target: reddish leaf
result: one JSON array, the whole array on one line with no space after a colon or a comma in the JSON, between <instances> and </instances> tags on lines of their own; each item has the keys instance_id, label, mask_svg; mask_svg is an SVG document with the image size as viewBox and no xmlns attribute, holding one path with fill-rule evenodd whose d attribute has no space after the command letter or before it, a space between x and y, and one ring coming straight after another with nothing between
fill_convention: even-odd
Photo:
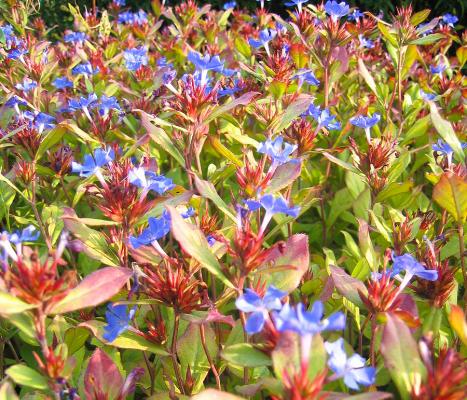
<instances>
[{"instance_id":1,"label":"reddish leaf","mask_svg":"<svg viewBox=\"0 0 467 400\"><path fill-rule=\"evenodd\" d=\"M412 389L424 379L426 371L417 349L417 344L411 333L409 328L397 317L390 314L386 314L387 322L384 328L380 349L382 355L384 359L385 365L398 388L402 399L409 399Z\"/></svg>"},{"instance_id":2,"label":"reddish leaf","mask_svg":"<svg viewBox=\"0 0 467 400\"><path fill-rule=\"evenodd\" d=\"M132 275L132 270L118 267L107 267L96 271L89 275L77 286L68 293L65 298L53 306L49 312L51 314L58 314L70 312L89 307L94 307L108 300L118 293Z\"/></svg>"},{"instance_id":3,"label":"reddish leaf","mask_svg":"<svg viewBox=\"0 0 467 400\"><path fill-rule=\"evenodd\" d=\"M208 242L201 230L196 226L190 223L184 221L177 211L173 207L167 206L169 212L171 217L171 228L173 236L180 244L183 250L210 272L221 280L226 286L233 287L232 283L228 280L222 272L219 262L210 249Z\"/></svg>"},{"instance_id":4,"label":"reddish leaf","mask_svg":"<svg viewBox=\"0 0 467 400\"><path fill-rule=\"evenodd\" d=\"M343 269L336 266L331 265L330 268L331 273L331 277L336 288L339 293L346 298L359 307L363 307L363 304L359 295L358 292L359 291L366 295L367 289L363 283L359 280L352 277L346 273Z\"/></svg>"},{"instance_id":5,"label":"reddish leaf","mask_svg":"<svg viewBox=\"0 0 467 400\"><path fill-rule=\"evenodd\" d=\"M117 367L111 358L101 349L96 349L89 361L84 377L84 391L88 400L97 400L105 398L112 399L118 398L123 384L123 379Z\"/></svg>"},{"instance_id":6,"label":"reddish leaf","mask_svg":"<svg viewBox=\"0 0 467 400\"><path fill-rule=\"evenodd\" d=\"M307 235L301 234L295 234L288 239L284 246L273 248L265 264L273 263L273 271L266 271L261 274L261 279L266 282L275 286L279 289L290 292L297 288L302 277L309 268L309 258L308 239Z\"/></svg>"}]
</instances>

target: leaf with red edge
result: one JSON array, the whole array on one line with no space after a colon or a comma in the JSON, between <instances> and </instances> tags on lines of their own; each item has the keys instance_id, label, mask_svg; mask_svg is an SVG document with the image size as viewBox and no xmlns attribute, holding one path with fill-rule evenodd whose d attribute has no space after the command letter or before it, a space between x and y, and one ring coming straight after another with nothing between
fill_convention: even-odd
<instances>
[{"instance_id":1,"label":"leaf with red edge","mask_svg":"<svg viewBox=\"0 0 467 400\"><path fill-rule=\"evenodd\" d=\"M49 310L49 314L61 314L89 307L94 307L108 300L112 297L119 293L120 289L124 286L133 273L130 269L117 267L107 267L96 271L89 275L67 294L61 301L57 303Z\"/></svg>"},{"instance_id":2,"label":"leaf with red edge","mask_svg":"<svg viewBox=\"0 0 467 400\"><path fill-rule=\"evenodd\" d=\"M397 317L388 313L386 316L386 324L384 328L380 348L381 353L384 359L385 365L391 375L392 379L398 388L402 399L409 399L413 388L423 380L426 373L426 370L417 349L417 343L413 337L408 326Z\"/></svg>"},{"instance_id":3,"label":"leaf with red edge","mask_svg":"<svg viewBox=\"0 0 467 400\"><path fill-rule=\"evenodd\" d=\"M465 345L467 345L467 325L465 315L461 307L455 305L451 305L451 310L448 316L448 319L451 326Z\"/></svg>"},{"instance_id":4,"label":"leaf with red edge","mask_svg":"<svg viewBox=\"0 0 467 400\"><path fill-rule=\"evenodd\" d=\"M232 288L234 287L221 271L221 267L217 259L210 249L210 247L205 236L199 228L191 223L185 222L175 208L167 206L167 210L169 211L171 218L171 228L173 236L179 243L183 250L210 272L217 277L227 286Z\"/></svg>"},{"instance_id":5,"label":"leaf with red edge","mask_svg":"<svg viewBox=\"0 0 467 400\"><path fill-rule=\"evenodd\" d=\"M123 379L117 367L112 359L102 350L98 348L94 352L89 361L84 377L84 390L87 400L98 400L105 397L110 399L119 397L123 383Z\"/></svg>"},{"instance_id":6,"label":"leaf with red edge","mask_svg":"<svg viewBox=\"0 0 467 400\"><path fill-rule=\"evenodd\" d=\"M343 269L336 266L330 265L331 278L332 278L334 285L339 293L346 298L359 307L363 307L363 303L359 295L359 291L363 294L367 295L367 289L365 285L359 280L350 276Z\"/></svg>"},{"instance_id":7,"label":"leaf with red edge","mask_svg":"<svg viewBox=\"0 0 467 400\"><path fill-rule=\"evenodd\" d=\"M289 238L283 246L273 248L270 253L264 264L266 270L261 273L261 280L269 285L273 285L279 289L290 292L297 288L301 279L309 267L309 258L308 237L304 234L295 234ZM273 264L273 271L267 269L269 264Z\"/></svg>"},{"instance_id":8,"label":"leaf with red edge","mask_svg":"<svg viewBox=\"0 0 467 400\"><path fill-rule=\"evenodd\" d=\"M275 193L284 188L288 186L295 181L300 174L302 165L300 161L294 160L281 165L280 165L276 170L270 182L266 187L265 192L270 193Z\"/></svg>"}]
</instances>

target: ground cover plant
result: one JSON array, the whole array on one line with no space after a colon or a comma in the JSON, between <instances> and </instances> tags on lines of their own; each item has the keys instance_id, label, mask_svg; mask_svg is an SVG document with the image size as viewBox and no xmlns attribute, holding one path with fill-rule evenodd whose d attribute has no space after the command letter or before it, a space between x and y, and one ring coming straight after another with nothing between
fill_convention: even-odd
<instances>
[{"instance_id":1,"label":"ground cover plant","mask_svg":"<svg viewBox=\"0 0 467 400\"><path fill-rule=\"evenodd\" d=\"M31 2L11 2L0 23L0 399L247 399L427 399L462 400L466 393L466 280L464 227L467 214L467 192L465 154L465 64L467 60L467 36L455 15L431 16L429 10L414 11L409 5L390 15L377 15L334 1L288 0L289 15L285 18L268 11L268 2L258 0L256 12L242 10L232 0L219 9L189 1L172 6L153 0L151 13L127 8L124 0L114 0L107 9L66 7L75 20L73 29L54 39L44 21L31 15Z\"/></svg>"}]
</instances>

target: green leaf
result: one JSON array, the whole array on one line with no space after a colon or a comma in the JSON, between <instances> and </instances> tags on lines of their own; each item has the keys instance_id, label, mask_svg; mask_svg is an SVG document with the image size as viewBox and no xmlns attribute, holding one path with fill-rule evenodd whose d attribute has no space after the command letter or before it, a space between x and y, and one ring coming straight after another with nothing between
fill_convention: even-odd
<instances>
[{"instance_id":1,"label":"green leaf","mask_svg":"<svg viewBox=\"0 0 467 400\"><path fill-rule=\"evenodd\" d=\"M198 394L191 397L192 400L244 400L244 398L236 396L230 393L217 390L213 389L206 389Z\"/></svg>"},{"instance_id":2,"label":"green leaf","mask_svg":"<svg viewBox=\"0 0 467 400\"><path fill-rule=\"evenodd\" d=\"M445 35L438 33L433 33L435 34L430 34L423 37L421 37L417 39L409 41L408 44L413 45L425 45L432 44L436 42L445 37Z\"/></svg>"},{"instance_id":3,"label":"green leaf","mask_svg":"<svg viewBox=\"0 0 467 400\"><path fill-rule=\"evenodd\" d=\"M232 110L236 107L242 105L246 105L250 104L254 97L258 96L260 94L257 92L248 92L237 98L227 103L215 108L203 121L206 124L214 120L222 115L227 113Z\"/></svg>"},{"instance_id":4,"label":"green leaf","mask_svg":"<svg viewBox=\"0 0 467 400\"><path fill-rule=\"evenodd\" d=\"M35 159L38 160L44 155L46 151L61 141L67 130L63 125L59 124L42 136L43 137L41 141L35 156Z\"/></svg>"},{"instance_id":5,"label":"green leaf","mask_svg":"<svg viewBox=\"0 0 467 400\"><path fill-rule=\"evenodd\" d=\"M164 151L168 153L183 167L185 167L185 161L183 157L179 151L174 144L172 140L163 129L153 124L154 119L148 114L141 110L133 110L139 112L141 119L141 123L148 133L153 141L162 147Z\"/></svg>"},{"instance_id":6,"label":"green leaf","mask_svg":"<svg viewBox=\"0 0 467 400\"><path fill-rule=\"evenodd\" d=\"M124 332L120 335L112 342L108 342L103 338L105 322L94 320L82 322L79 326L89 329L97 339L109 346L125 349L130 349L148 351L163 356L167 356L168 354L162 346L151 342L134 332L130 331Z\"/></svg>"},{"instance_id":7,"label":"green leaf","mask_svg":"<svg viewBox=\"0 0 467 400\"><path fill-rule=\"evenodd\" d=\"M17 298L5 292L0 291L0 314L4 315L17 314L37 307L36 305L32 305L28 304Z\"/></svg>"},{"instance_id":8,"label":"green leaf","mask_svg":"<svg viewBox=\"0 0 467 400\"><path fill-rule=\"evenodd\" d=\"M430 13L430 9L425 9L418 12L414 13L410 19L410 23L415 26L419 25L421 23L427 19Z\"/></svg>"},{"instance_id":9,"label":"green leaf","mask_svg":"<svg viewBox=\"0 0 467 400\"><path fill-rule=\"evenodd\" d=\"M365 81L368 86L377 97L379 97L377 90L376 84L373 77L372 77L365 64L361 58L359 58L358 61L358 70L360 74L364 79Z\"/></svg>"},{"instance_id":10,"label":"green leaf","mask_svg":"<svg viewBox=\"0 0 467 400\"><path fill-rule=\"evenodd\" d=\"M291 104L290 104L282 114L280 114L273 119L268 128L274 132L280 132L287 128L292 122L292 121L305 112L313 101L313 97L309 95L302 94Z\"/></svg>"},{"instance_id":11,"label":"green leaf","mask_svg":"<svg viewBox=\"0 0 467 400\"><path fill-rule=\"evenodd\" d=\"M214 186L211 182L207 181L201 179L195 175L194 177L194 181L196 188L200 195L210 200L227 216L234 222L236 222L236 217L231 211L223 200L218 194Z\"/></svg>"},{"instance_id":12,"label":"green leaf","mask_svg":"<svg viewBox=\"0 0 467 400\"><path fill-rule=\"evenodd\" d=\"M398 45L396 37L392 34L387 26L381 22L378 22L378 28L383 35L389 42L392 46L397 47Z\"/></svg>"},{"instance_id":13,"label":"green leaf","mask_svg":"<svg viewBox=\"0 0 467 400\"><path fill-rule=\"evenodd\" d=\"M41 390L47 390L49 387L47 379L38 372L31 368L27 366L22 364L18 364L11 367L6 370L6 373L16 384Z\"/></svg>"},{"instance_id":14,"label":"green leaf","mask_svg":"<svg viewBox=\"0 0 467 400\"><path fill-rule=\"evenodd\" d=\"M442 118L435 103L430 101L429 103L430 107L430 112L432 121L435 128L438 132L444 141L447 142L454 151L458 158L463 164L465 161L464 153L460 142L452 126L449 122Z\"/></svg>"},{"instance_id":15,"label":"green leaf","mask_svg":"<svg viewBox=\"0 0 467 400\"><path fill-rule=\"evenodd\" d=\"M363 282L348 275L343 269L336 266L330 265L331 276L332 280L338 292L343 296L359 307L363 307L363 303L359 295L359 291L363 294L367 294L367 289Z\"/></svg>"},{"instance_id":16,"label":"green leaf","mask_svg":"<svg viewBox=\"0 0 467 400\"><path fill-rule=\"evenodd\" d=\"M426 372L424 365L420 358L416 341L412 336L409 328L399 319L391 314L387 314L387 321L383 331L382 339L380 349L386 367L391 375L392 379L396 385L403 400L409 399L413 388L420 384L424 379Z\"/></svg>"},{"instance_id":17,"label":"green leaf","mask_svg":"<svg viewBox=\"0 0 467 400\"><path fill-rule=\"evenodd\" d=\"M176 209L170 206L166 206L171 216L171 228L173 236L179 243L183 250L210 272L217 277L227 286L231 288L234 288L233 284L229 281L221 271L221 267L217 259L211 251L205 236L198 227L185 221L176 210Z\"/></svg>"},{"instance_id":18,"label":"green leaf","mask_svg":"<svg viewBox=\"0 0 467 400\"><path fill-rule=\"evenodd\" d=\"M200 332L200 325L191 323L177 342L177 354L180 361L182 375L185 376L189 367L193 378L195 381L195 391L199 390L210 369L210 366L202 344ZM208 350L210 357L215 360L217 356L218 348L215 332L209 325L205 324L204 326L205 340L206 347Z\"/></svg>"},{"instance_id":19,"label":"green leaf","mask_svg":"<svg viewBox=\"0 0 467 400\"><path fill-rule=\"evenodd\" d=\"M457 222L461 222L465 221L467 214L467 182L461 177L450 172L445 172L435 186L433 192L433 199L442 207L448 211Z\"/></svg>"},{"instance_id":20,"label":"green leaf","mask_svg":"<svg viewBox=\"0 0 467 400\"><path fill-rule=\"evenodd\" d=\"M362 176L362 175L358 169L353 166L353 165L342 160L326 152L323 152L323 155L332 162L340 166L345 169L354 173L360 176Z\"/></svg>"},{"instance_id":21,"label":"green leaf","mask_svg":"<svg viewBox=\"0 0 467 400\"><path fill-rule=\"evenodd\" d=\"M100 232L92 229L85 225L76 215L73 209L65 207L63 210L63 214L62 218L66 229L72 233L85 245L83 251L90 257L97 260L106 265L113 266L120 266L119 259L115 251L108 244L104 235Z\"/></svg>"},{"instance_id":22,"label":"green leaf","mask_svg":"<svg viewBox=\"0 0 467 400\"><path fill-rule=\"evenodd\" d=\"M271 359L264 353L257 349L251 344L247 343L241 343L228 346L222 351L222 358L228 362L238 366L255 368L256 367L267 366L272 365Z\"/></svg>"},{"instance_id":23,"label":"green leaf","mask_svg":"<svg viewBox=\"0 0 467 400\"><path fill-rule=\"evenodd\" d=\"M413 182L393 182L388 185L384 187L382 191L377 194L376 201L379 202L383 202L388 199L392 197L400 194L409 192L413 187Z\"/></svg>"},{"instance_id":24,"label":"green leaf","mask_svg":"<svg viewBox=\"0 0 467 400\"><path fill-rule=\"evenodd\" d=\"M65 332L64 339L65 344L67 345L68 353L71 356L83 347L86 341L89 336L89 330L83 327L72 327Z\"/></svg>"},{"instance_id":25,"label":"green leaf","mask_svg":"<svg viewBox=\"0 0 467 400\"><path fill-rule=\"evenodd\" d=\"M49 313L54 314L60 314L78 310L83 308L94 307L108 300L112 297L119 293L121 289L132 275L131 269L119 267L107 267L96 271L87 276L60 301L53 305Z\"/></svg>"},{"instance_id":26,"label":"green leaf","mask_svg":"<svg viewBox=\"0 0 467 400\"><path fill-rule=\"evenodd\" d=\"M10 382L6 381L5 381L1 384L0 389L0 400L19 400L19 398L16 394ZM3 33L1 30L0 32Z\"/></svg>"},{"instance_id":27,"label":"green leaf","mask_svg":"<svg viewBox=\"0 0 467 400\"><path fill-rule=\"evenodd\" d=\"M271 180L267 186L265 190L266 193L276 193L282 189L287 187L295 181L300 175L302 166L301 162L294 161L290 161L277 167Z\"/></svg>"}]
</instances>

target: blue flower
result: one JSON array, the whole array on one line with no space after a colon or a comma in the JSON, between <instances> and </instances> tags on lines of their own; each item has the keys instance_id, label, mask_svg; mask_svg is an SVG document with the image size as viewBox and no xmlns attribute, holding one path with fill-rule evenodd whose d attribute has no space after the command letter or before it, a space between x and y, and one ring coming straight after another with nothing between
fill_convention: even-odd
<instances>
[{"instance_id":1,"label":"blue flower","mask_svg":"<svg viewBox=\"0 0 467 400\"><path fill-rule=\"evenodd\" d=\"M55 125L56 119L52 116L45 113L39 112L32 113L32 112L27 111L22 115L29 120L38 131L40 134L46 129L52 129Z\"/></svg>"},{"instance_id":2,"label":"blue flower","mask_svg":"<svg viewBox=\"0 0 467 400\"><path fill-rule=\"evenodd\" d=\"M100 115L105 117L109 114L110 110L116 110L120 112L121 108L115 96L108 97L104 95L103 95L100 100L100 104L98 109Z\"/></svg>"},{"instance_id":3,"label":"blue flower","mask_svg":"<svg viewBox=\"0 0 467 400\"><path fill-rule=\"evenodd\" d=\"M208 71L222 72L224 68L224 63L219 56L211 56L208 54L204 56L197 52L191 51L188 55L187 59L195 65L196 70L200 72L201 76L201 80L200 84L203 85L207 83L207 75Z\"/></svg>"},{"instance_id":4,"label":"blue flower","mask_svg":"<svg viewBox=\"0 0 467 400\"><path fill-rule=\"evenodd\" d=\"M441 76L442 73L446 68L447 67L443 64L438 64L440 65L430 65L430 72L433 74L437 74Z\"/></svg>"},{"instance_id":5,"label":"blue flower","mask_svg":"<svg viewBox=\"0 0 467 400\"><path fill-rule=\"evenodd\" d=\"M304 83L315 86L319 86L320 82L315 76L311 69L299 69L297 73L291 78L294 79L298 79L300 88Z\"/></svg>"},{"instance_id":6,"label":"blue flower","mask_svg":"<svg viewBox=\"0 0 467 400\"><path fill-rule=\"evenodd\" d=\"M378 113L376 113L371 116L366 117L362 115L354 116L356 117L351 118L349 122L353 125L361 128L366 129L370 128L377 124L380 120L382 116Z\"/></svg>"},{"instance_id":7,"label":"blue flower","mask_svg":"<svg viewBox=\"0 0 467 400\"><path fill-rule=\"evenodd\" d=\"M357 21L360 19L358 18L363 18L365 14L361 12L357 7L352 13L347 16L349 17L347 17L349 21Z\"/></svg>"},{"instance_id":8,"label":"blue flower","mask_svg":"<svg viewBox=\"0 0 467 400\"><path fill-rule=\"evenodd\" d=\"M113 149L109 148L105 150L100 148L99 148L94 151L94 155L85 154L84 159L83 165L76 162L72 161L72 173L78 173L82 177L88 177L94 174L102 167L106 165L111 162L115 158L115 154Z\"/></svg>"},{"instance_id":9,"label":"blue flower","mask_svg":"<svg viewBox=\"0 0 467 400\"><path fill-rule=\"evenodd\" d=\"M454 152L450 145L442 140L443 139L439 139L437 143L433 144L432 147L433 151L435 151L442 154L447 157L448 162L449 166L452 162L452 159ZM463 149L467 148L467 143L461 143L461 145L462 149Z\"/></svg>"},{"instance_id":10,"label":"blue flower","mask_svg":"<svg viewBox=\"0 0 467 400\"><path fill-rule=\"evenodd\" d=\"M26 93L32 90L37 87L37 82L30 80L32 79L26 78L25 78L22 83L19 83L15 85L16 89L20 90Z\"/></svg>"},{"instance_id":11,"label":"blue flower","mask_svg":"<svg viewBox=\"0 0 467 400\"><path fill-rule=\"evenodd\" d=\"M170 230L171 224L170 214L166 211L164 211L161 217L157 218L153 217L148 217L148 226L138 237L131 236L129 240L133 248L137 249L144 245L148 245L153 244L163 237L168 234Z\"/></svg>"},{"instance_id":12,"label":"blue flower","mask_svg":"<svg viewBox=\"0 0 467 400\"><path fill-rule=\"evenodd\" d=\"M68 107L63 111L73 112L82 110L91 121L92 119L89 113L89 110L95 107L97 104L98 99L96 93L90 93L87 98L82 96L76 99L70 99L68 103Z\"/></svg>"},{"instance_id":13,"label":"blue flower","mask_svg":"<svg viewBox=\"0 0 467 400\"><path fill-rule=\"evenodd\" d=\"M349 12L349 5L344 2L331 1L327 1L325 4L325 10L327 14L334 18L340 18L348 14Z\"/></svg>"},{"instance_id":14,"label":"blue flower","mask_svg":"<svg viewBox=\"0 0 467 400\"><path fill-rule=\"evenodd\" d=\"M216 243L216 239L211 235L207 235L206 238L207 241L209 246L211 247Z\"/></svg>"},{"instance_id":15,"label":"blue flower","mask_svg":"<svg viewBox=\"0 0 467 400\"><path fill-rule=\"evenodd\" d=\"M290 155L296 150L298 146L294 144L294 145L284 142L283 136L277 136L274 140L268 139L258 145L257 150L259 153L268 155L272 160L275 166L283 164L290 161Z\"/></svg>"},{"instance_id":16,"label":"blue flower","mask_svg":"<svg viewBox=\"0 0 467 400\"><path fill-rule=\"evenodd\" d=\"M361 34L359 34L360 47L365 48L369 48L371 49L375 47L374 43L371 39L367 39Z\"/></svg>"},{"instance_id":17,"label":"blue flower","mask_svg":"<svg viewBox=\"0 0 467 400\"><path fill-rule=\"evenodd\" d=\"M147 191L152 190L156 192L161 195L167 191L172 189L176 186L173 183L172 179L164 177L163 175L158 175L151 171L147 171L141 167L131 169L128 175L129 182L134 185L144 189Z\"/></svg>"},{"instance_id":18,"label":"blue flower","mask_svg":"<svg viewBox=\"0 0 467 400\"><path fill-rule=\"evenodd\" d=\"M223 9L226 10L235 8L237 5L236 1L232 1L228 2L223 5Z\"/></svg>"},{"instance_id":19,"label":"blue flower","mask_svg":"<svg viewBox=\"0 0 467 400\"><path fill-rule=\"evenodd\" d=\"M459 20L458 17L449 13L447 13L442 16L442 21L446 24L451 27L455 27L454 26L458 21Z\"/></svg>"},{"instance_id":20,"label":"blue flower","mask_svg":"<svg viewBox=\"0 0 467 400\"><path fill-rule=\"evenodd\" d=\"M424 99L426 101L433 101L438 96L434 93L430 93L426 92L421 89L420 89L419 93L423 100Z\"/></svg>"},{"instance_id":21,"label":"blue flower","mask_svg":"<svg viewBox=\"0 0 467 400\"><path fill-rule=\"evenodd\" d=\"M405 270L405 275L404 280L410 281L410 279L414 276L427 280L432 281L436 281L438 278L438 272L435 270L428 270L420 263L410 254L406 253L406 254L399 256L393 256L393 264L392 271L391 275L394 276L399 274Z\"/></svg>"},{"instance_id":22,"label":"blue flower","mask_svg":"<svg viewBox=\"0 0 467 400\"><path fill-rule=\"evenodd\" d=\"M167 67L173 68L173 63L169 62L168 62L166 57L162 57L158 59L156 63L158 67L162 68Z\"/></svg>"},{"instance_id":23,"label":"blue flower","mask_svg":"<svg viewBox=\"0 0 467 400\"><path fill-rule=\"evenodd\" d=\"M86 33L82 32L72 32L70 33L65 35L64 37L64 41L67 43L74 43L74 44L78 43L82 44L87 38L87 37Z\"/></svg>"},{"instance_id":24,"label":"blue flower","mask_svg":"<svg viewBox=\"0 0 467 400\"><path fill-rule=\"evenodd\" d=\"M302 11L302 4L304 4L308 2L310 0L292 0L290 1L285 3L286 6L291 7L297 6L298 8L298 12L301 13Z\"/></svg>"},{"instance_id":25,"label":"blue flower","mask_svg":"<svg viewBox=\"0 0 467 400\"><path fill-rule=\"evenodd\" d=\"M113 5L120 7L124 7L126 4L126 0L114 0L112 1Z\"/></svg>"},{"instance_id":26,"label":"blue flower","mask_svg":"<svg viewBox=\"0 0 467 400\"><path fill-rule=\"evenodd\" d=\"M261 47L264 47L269 57L270 55L269 47L268 43L273 40L276 36L277 35L277 31L275 30L267 28L259 32L259 38L257 39L249 38L248 42L253 48L257 49Z\"/></svg>"},{"instance_id":27,"label":"blue flower","mask_svg":"<svg viewBox=\"0 0 467 400\"><path fill-rule=\"evenodd\" d=\"M63 77L57 77L52 83L53 87L54 85L57 90L68 88L73 88L73 82L68 79L69 78Z\"/></svg>"},{"instance_id":28,"label":"blue flower","mask_svg":"<svg viewBox=\"0 0 467 400\"><path fill-rule=\"evenodd\" d=\"M119 14L118 19L118 23L136 25L142 26L148 23L147 15L143 10L139 10L139 11L135 13L128 11Z\"/></svg>"},{"instance_id":29,"label":"blue flower","mask_svg":"<svg viewBox=\"0 0 467 400\"><path fill-rule=\"evenodd\" d=\"M237 298L236 302L235 302L237 309L246 313L250 313L250 315L247 319L245 329L248 334L254 334L260 332L263 328L265 322L269 317L269 311L278 310L282 308L281 299L288 294L287 293L279 290L272 285L267 290L263 298L262 298L254 291L250 289L246 289L244 294Z\"/></svg>"},{"instance_id":30,"label":"blue flower","mask_svg":"<svg viewBox=\"0 0 467 400\"><path fill-rule=\"evenodd\" d=\"M139 69L143 64L144 66L148 65L147 47L141 46L136 48L125 50L123 55L127 69L131 71L135 71Z\"/></svg>"},{"instance_id":31,"label":"blue flower","mask_svg":"<svg viewBox=\"0 0 467 400\"><path fill-rule=\"evenodd\" d=\"M72 75L76 75L81 74L85 76L87 76L95 74L100 70L97 68L94 70L90 62L86 62L76 65L72 70Z\"/></svg>"},{"instance_id":32,"label":"blue flower","mask_svg":"<svg viewBox=\"0 0 467 400\"><path fill-rule=\"evenodd\" d=\"M323 319L324 311L324 307L322 301L316 301L313 305L311 310L307 311L302 303L300 303L294 308L287 304L284 305L280 312L274 314L274 319L276 327L280 332L287 331L292 331L304 336L317 334L323 331L334 330L343 330L345 327L345 315L341 312L337 312L328 317Z\"/></svg>"},{"instance_id":33,"label":"blue flower","mask_svg":"<svg viewBox=\"0 0 467 400\"><path fill-rule=\"evenodd\" d=\"M191 217L195 215L195 211L193 207L190 206L185 212L181 214L182 218L186 219Z\"/></svg>"},{"instance_id":34,"label":"blue flower","mask_svg":"<svg viewBox=\"0 0 467 400\"><path fill-rule=\"evenodd\" d=\"M17 114L21 114L19 107L20 106L26 106L27 104L27 102L16 96L13 96L5 102L4 106L10 108L14 108Z\"/></svg>"},{"instance_id":35,"label":"blue flower","mask_svg":"<svg viewBox=\"0 0 467 400\"><path fill-rule=\"evenodd\" d=\"M375 126L380 120L382 116L378 113L374 113L372 116L370 115L367 117L360 115L351 118L349 122L353 125L364 129L365 131L366 137L368 142L372 141L371 140L371 136L370 131L371 127Z\"/></svg>"},{"instance_id":36,"label":"blue flower","mask_svg":"<svg viewBox=\"0 0 467 400\"><path fill-rule=\"evenodd\" d=\"M300 206L289 206L283 197L275 197L271 194L266 194L258 201L253 200L249 200L245 201L247 206L250 211L255 211L262 207L266 210L266 213L274 214L278 213L282 213L296 218L300 211Z\"/></svg>"},{"instance_id":37,"label":"blue flower","mask_svg":"<svg viewBox=\"0 0 467 400\"><path fill-rule=\"evenodd\" d=\"M28 49L22 46L21 47L17 47L10 50L8 52L7 58L14 60L19 59L23 61L23 55L27 54L28 53Z\"/></svg>"},{"instance_id":38,"label":"blue flower","mask_svg":"<svg viewBox=\"0 0 467 400\"><path fill-rule=\"evenodd\" d=\"M295 218L298 217L300 210L300 206L289 206L283 197L275 197L271 194L265 194L259 201L253 200L246 200L245 203L250 211L255 211L262 207L266 210L261 226L259 230L259 235L262 235L274 214L282 213Z\"/></svg>"},{"instance_id":39,"label":"blue flower","mask_svg":"<svg viewBox=\"0 0 467 400\"><path fill-rule=\"evenodd\" d=\"M10 242L16 245L25 242L31 242L35 241L39 238L40 234L40 233L33 225L29 225L29 226L25 228L21 231L15 231L17 232L11 234L9 237Z\"/></svg>"},{"instance_id":40,"label":"blue flower","mask_svg":"<svg viewBox=\"0 0 467 400\"><path fill-rule=\"evenodd\" d=\"M114 305L109 303L107 307L106 316L107 325L104 327L104 331L103 338L109 342L113 342L119 335L128 330L131 320L134 316L136 311L136 307L131 308L128 312L127 305Z\"/></svg>"},{"instance_id":41,"label":"blue flower","mask_svg":"<svg viewBox=\"0 0 467 400\"><path fill-rule=\"evenodd\" d=\"M329 354L328 365L338 378L343 378L346 386L354 390L359 390L359 385L368 386L374 384L376 376L376 369L373 367L366 367L366 360L358 354L354 354L348 358L344 348L344 340L340 338L334 342L325 342L324 346L328 354Z\"/></svg>"},{"instance_id":42,"label":"blue flower","mask_svg":"<svg viewBox=\"0 0 467 400\"><path fill-rule=\"evenodd\" d=\"M337 121L335 116L331 114L329 110L325 109L321 110L319 106L315 106L314 104L311 104L305 115L309 115L313 118L318 122L318 130L324 127L330 130L337 130L341 129L341 124Z\"/></svg>"}]
</instances>

